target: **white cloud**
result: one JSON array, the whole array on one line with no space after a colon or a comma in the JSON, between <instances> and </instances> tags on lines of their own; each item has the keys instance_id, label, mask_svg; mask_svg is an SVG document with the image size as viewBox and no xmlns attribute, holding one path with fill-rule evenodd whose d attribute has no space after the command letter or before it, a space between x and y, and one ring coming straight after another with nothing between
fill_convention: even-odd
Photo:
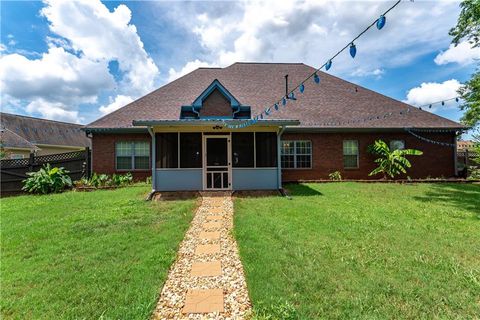
<instances>
[{"instance_id":1,"label":"white cloud","mask_svg":"<svg viewBox=\"0 0 480 320\"><path fill-rule=\"evenodd\" d=\"M472 44L466 41L460 43L456 46L451 44L447 50L442 52L436 56L434 60L437 65L442 65L450 63L457 63L463 65L467 65L472 63L480 59L480 47L472 48Z\"/></svg>"},{"instance_id":2,"label":"white cloud","mask_svg":"<svg viewBox=\"0 0 480 320\"><path fill-rule=\"evenodd\" d=\"M142 95L152 90L155 85L155 80L159 72L157 67L146 51L134 25L130 24L131 16L131 10L123 3L110 12L108 8L98 0L69 1L45 0L46 6L40 12L50 21L50 29L56 34L68 40L74 50L81 51L88 59L97 60L118 61L120 70L124 73L121 85L121 91L137 96Z\"/></svg>"},{"instance_id":3,"label":"white cloud","mask_svg":"<svg viewBox=\"0 0 480 320\"><path fill-rule=\"evenodd\" d=\"M93 61L82 56L78 57L58 47L50 47L46 53L42 54L41 58L32 60L16 53L0 56L0 88L5 103L12 101L27 101L27 112L39 112L42 116L52 119L60 119L64 120L75 115L76 107L81 103L96 103L99 88L113 88L114 80L108 71L107 62ZM50 104L52 111L47 110ZM59 109L65 111L60 113Z\"/></svg>"},{"instance_id":4,"label":"white cloud","mask_svg":"<svg viewBox=\"0 0 480 320\"><path fill-rule=\"evenodd\" d=\"M214 67L217 65L212 64L196 59L197 60L187 62L183 68L178 71L174 70L176 69L170 68L168 81L170 82L200 67Z\"/></svg>"},{"instance_id":5,"label":"white cloud","mask_svg":"<svg viewBox=\"0 0 480 320\"><path fill-rule=\"evenodd\" d=\"M376 77L374 78L379 79L385 74L385 70L383 69L377 68L373 70L368 70L361 67L359 67L352 72L351 75L355 77Z\"/></svg>"},{"instance_id":6,"label":"white cloud","mask_svg":"<svg viewBox=\"0 0 480 320\"><path fill-rule=\"evenodd\" d=\"M435 102L450 99L458 96L457 90L461 87L461 83L455 79L450 79L452 80L447 80L441 83L431 82L427 83L423 83L418 87L413 88L409 90L407 94L407 99L403 102L416 106L426 105ZM454 101L450 101L445 103L445 107L454 107L457 105ZM438 105L434 105L433 108L438 107Z\"/></svg>"},{"instance_id":7,"label":"white cloud","mask_svg":"<svg viewBox=\"0 0 480 320\"><path fill-rule=\"evenodd\" d=\"M0 43L0 52L6 51L7 49L7 47L2 43Z\"/></svg>"},{"instance_id":8,"label":"white cloud","mask_svg":"<svg viewBox=\"0 0 480 320\"><path fill-rule=\"evenodd\" d=\"M154 87L159 72L157 67L146 51L134 25L130 24L131 12L127 6L120 5L110 12L108 8L98 0L65 1L55 0L44 0L45 6L40 12L47 20L54 36L47 36L46 40L49 50L36 59L29 59L27 54L16 50L12 54L0 55L0 89L2 93L2 100L9 105L21 100L27 112L38 113L47 118L79 122L78 111L80 105L86 103L97 103L97 98L100 94L114 89L117 96L110 106L103 106L104 110L112 110L118 103L126 101L125 97L132 99L151 91ZM117 61L121 79L117 84L109 69L110 61ZM1 50L8 52L8 48L2 45ZM13 35L6 37L13 41Z\"/></svg>"},{"instance_id":9,"label":"white cloud","mask_svg":"<svg viewBox=\"0 0 480 320\"><path fill-rule=\"evenodd\" d=\"M177 20L198 37L199 42L205 51L202 55L202 61L221 66L226 66L237 61L302 62L315 66L322 64L391 5L391 2L379 1L320 1L312 0L278 1L253 1L243 0L227 5L222 4L221 14L215 8L215 4L209 7L199 6L181 13ZM333 67L330 71L340 75L351 75L353 67L368 66L363 72L407 65L417 58L445 46L450 41L448 30L456 21L456 14L459 10L458 2L446 1L422 1L412 2L404 1L387 15L387 24L380 32L374 28L357 41L357 56L353 60L346 51L335 59ZM186 61L193 61L196 57Z\"/></svg>"},{"instance_id":10,"label":"white cloud","mask_svg":"<svg viewBox=\"0 0 480 320\"><path fill-rule=\"evenodd\" d=\"M80 117L78 111L69 110L67 106L59 102L55 103L49 102L40 98L34 100L26 106L26 111L30 113L40 113L44 118L76 123L81 123L84 119Z\"/></svg>"},{"instance_id":11,"label":"white cloud","mask_svg":"<svg viewBox=\"0 0 480 320\"><path fill-rule=\"evenodd\" d=\"M107 106L102 106L98 109L100 110L102 114L107 114L112 112L126 105L134 100L132 97L123 95L118 95L113 100L110 96L110 102Z\"/></svg>"}]
</instances>

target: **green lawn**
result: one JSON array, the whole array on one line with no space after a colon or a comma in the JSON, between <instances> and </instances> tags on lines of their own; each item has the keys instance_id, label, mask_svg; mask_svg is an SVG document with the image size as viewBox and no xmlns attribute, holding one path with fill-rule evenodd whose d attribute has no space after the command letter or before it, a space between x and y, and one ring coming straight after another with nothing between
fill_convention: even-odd
<instances>
[{"instance_id":1,"label":"green lawn","mask_svg":"<svg viewBox=\"0 0 480 320\"><path fill-rule=\"evenodd\" d=\"M147 202L143 200L150 188L139 185L112 191L72 192L48 196L23 196L1 199L1 319L148 319L154 307L169 267L174 260L178 246L193 216L194 200L163 202Z\"/></svg>"},{"instance_id":2,"label":"green lawn","mask_svg":"<svg viewBox=\"0 0 480 320\"><path fill-rule=\"evenodd\" d=\"M333 183L319 184L289 185L293 200L277 197L255 198L240 198L235 201L235 232L246 274L250 296L259 318L280 319L359 318L368 319L405 318L478 318L480 314L480 185L440 184L420 184L416 185Z\"/></svg>"}]
</instances>

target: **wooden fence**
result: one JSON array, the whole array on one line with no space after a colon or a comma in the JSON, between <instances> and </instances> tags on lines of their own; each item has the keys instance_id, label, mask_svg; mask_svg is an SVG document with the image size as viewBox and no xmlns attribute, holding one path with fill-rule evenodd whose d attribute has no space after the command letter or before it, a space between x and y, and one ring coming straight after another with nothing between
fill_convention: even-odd
<instances>
[{"instance_id":1,"label":"wooden fence","mask_svg":"<svg viewBox=\"0 0 480 320\"><path fill-rule=\"evenodd\" d=\"M37 171L48 163L53 167L63 167L68 170L70 176L73 181L79 179L83 176L90 176L90 165L91 153L88 147L84 150L65 153L36 156L32 153L29 158L19 159L8 159L0 161L0 170L1 176L0 195L3 196L11 194L20 193L23 185L22 181L27 178L26 173Z\"/></svg>"},{"instance_id":2,"label":"wooden fence","mask_svg":"<svg viewBox=\"0 0 480 320\"><path fill-rule=\"evenodd\" d=\"M478 156L477 155L474 151L458 151L457 154L457 162L459 169L459 176L462 177L467 177L469 174L468 169L469 171L469 167L480 167L480 163L476 163L474 159Z\"/></svg>"}]
</instances>

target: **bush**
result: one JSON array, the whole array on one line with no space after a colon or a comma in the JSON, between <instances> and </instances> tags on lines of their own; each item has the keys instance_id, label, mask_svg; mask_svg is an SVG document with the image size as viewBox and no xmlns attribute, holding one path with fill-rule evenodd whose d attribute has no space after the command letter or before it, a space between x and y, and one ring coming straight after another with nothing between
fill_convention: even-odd
<instances>
[{"instance_id":1,"label":"bush","mask_svg":"<svg viewBox=\"0 0 480 320\"><path fill-rule=\"evenodd\" d=\"M335 181L341 181L342 179L341 173L338 171L334 171L336 172L333 172L328 175L330 180Z\"/></svg>"},{"instance_id":2,"label":"bush","mask_svg":"<svg viewBox=\"0 0 480 320\"><path fill-rule=\"evenodd\" d=\"M63 191L63 190L72 186L72 182L70 177L68 175L69 171L66 170L62 167L57 167L51 168L49 163L47 164L37 172L32 172L26 173L29 177L23 181L24 185L22 188L22 190L32 193L42 194L57 193Z\"/></svg>"},{"instance_id":3,"label":"bush","mask_svg":"<svg viewBox=\"0 0 480 320\"><path fill-rule=\"evenodd\" d=\"M108 187L119 187L128 185L133 182L133 177L130 172L123 175L114 174L110 176L106 174L98 174L94 173L89 179L84 177L74 183L78 187L91 187L95 188Z\"/></svg>"}]
</instances>

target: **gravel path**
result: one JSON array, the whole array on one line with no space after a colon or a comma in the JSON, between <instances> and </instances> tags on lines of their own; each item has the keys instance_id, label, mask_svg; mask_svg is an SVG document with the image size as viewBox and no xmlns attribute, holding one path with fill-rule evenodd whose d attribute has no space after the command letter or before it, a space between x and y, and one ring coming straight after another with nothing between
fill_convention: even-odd
<instances>
[{"instance_id":1,"label":"gravel path","mask_svg":"<svg viewBox=\"0 0 480 320\"><path fill-rule=\"evenodd\" d=\"M251 304L249 299L242 265L239 257L236 243L231 234L233 226L233 204L230 192L203 192L201 205L197 210L188 231L180 246L176 261L172 267L161 293L157 306L152 319L244 319L251 309Z\"/></svg>"}]
</instances>

